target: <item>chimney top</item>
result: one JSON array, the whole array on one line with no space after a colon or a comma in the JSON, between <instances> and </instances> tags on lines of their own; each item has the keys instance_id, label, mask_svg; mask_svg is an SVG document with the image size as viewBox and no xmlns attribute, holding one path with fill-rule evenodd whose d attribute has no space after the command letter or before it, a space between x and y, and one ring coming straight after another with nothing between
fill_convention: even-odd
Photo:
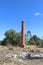
<instances>
[{"instance_id":1,"label":"chimney top","mask_svg":"<svg viewBox=\"0 0 43 65\"><path fill-rule=\"evenodd\" d=\"M24 23L23 19L22 22L23 23Z\"/></svg>"}]
</instances>

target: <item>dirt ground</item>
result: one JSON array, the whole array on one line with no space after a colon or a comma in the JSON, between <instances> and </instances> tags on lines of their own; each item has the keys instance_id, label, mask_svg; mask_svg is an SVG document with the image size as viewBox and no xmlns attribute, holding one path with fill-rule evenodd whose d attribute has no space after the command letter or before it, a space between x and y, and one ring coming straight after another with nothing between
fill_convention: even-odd
<instances>
[{"instance_id":1,"label":"dirt ground","mask_svg":"<svg viewBox=\"0 0 43 65\"><path fill-rule=\"evenodd\" d=\"M17 47L7 46L0 46L0 65L43 65L43 59L33 59L29 60L31 59L27 60L23 60L22 62L18 61L18 59L12 60L12 61L8 59L5 58L5 55L10 54L8 53L12 54L10 53L14 53L18 55L19 55L19 53L23 51L30 52L36 52L34 53L39 52L43 53L43 48L38 48L37 46L31 45L32 46L27 46L24 48Z\"/></svg>"}]
</instances>

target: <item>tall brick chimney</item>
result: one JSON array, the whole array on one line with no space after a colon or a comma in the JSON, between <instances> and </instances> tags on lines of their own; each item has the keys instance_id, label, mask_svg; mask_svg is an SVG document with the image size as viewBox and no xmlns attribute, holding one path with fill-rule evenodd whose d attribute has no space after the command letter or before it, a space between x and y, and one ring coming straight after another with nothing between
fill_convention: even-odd
<instances>
[{"instance_id":1,"label":"tall brick chimney","mask_svg":"<svg viewBox=\"0 0 43 65\"><path fill-rule=\"evenodd\" d=\"M22 21L22 25L21 29L22 27L21 32L21 47L24 48L24 40L25 42L24 37L24 21Z\"/></svg>"}]
</instances>

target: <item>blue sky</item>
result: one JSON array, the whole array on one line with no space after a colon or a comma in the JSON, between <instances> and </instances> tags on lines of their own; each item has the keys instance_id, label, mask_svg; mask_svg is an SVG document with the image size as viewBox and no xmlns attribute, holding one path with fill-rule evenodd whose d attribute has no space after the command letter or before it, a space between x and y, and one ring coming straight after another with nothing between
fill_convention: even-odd
<instances>
[{"instance_id":1,"label":"blue sky","mask_svg":"<svg viewBox=\"0 0 43 65\"><path fill-rule=\"evenodd\" d=\"M0 40L1 40L5 37L4 34L7 30L12 29L16 30L18 32L22 31L21 30L21 21L24 20L25 24L25 34L29 29L31 31L32 35L36 34L38 37L42 38L43 36L43 0L0 0Z\"/></svg>"}]
</instances>

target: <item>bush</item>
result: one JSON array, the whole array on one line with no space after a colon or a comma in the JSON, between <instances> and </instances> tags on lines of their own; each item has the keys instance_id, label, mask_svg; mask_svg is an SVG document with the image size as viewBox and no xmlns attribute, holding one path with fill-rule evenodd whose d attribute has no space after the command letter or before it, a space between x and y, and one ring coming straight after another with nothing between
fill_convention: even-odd
<instances>
[{"instance_id":1,"label":"bush","mask_svg":"<svg viewBox=\"0 0 43 65\"><path fill-rule=\"evenodd\" d=\"M29 45L35 45L35 41L34 40L30 40L32 41L29 41Z\"/></svg>"},{"instance_id":2,"label":"bush","mask_svg":"<svg viewBox=\"0 0 43 65\"><path fill-rule=\"evenodd\" d=\"M41 42L39 46L42 47L43 47L43 43Z\"/></svg>"}]
</instances>

